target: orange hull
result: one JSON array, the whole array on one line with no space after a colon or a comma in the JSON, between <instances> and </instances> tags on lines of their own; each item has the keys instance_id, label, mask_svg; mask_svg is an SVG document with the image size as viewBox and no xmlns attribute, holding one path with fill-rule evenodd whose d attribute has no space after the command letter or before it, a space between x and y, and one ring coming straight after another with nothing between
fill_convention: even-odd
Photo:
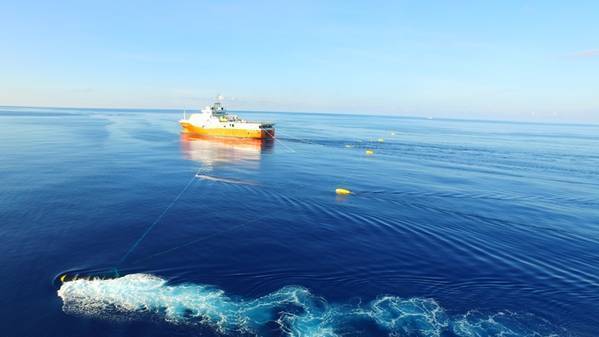
<instances>
[{"instance_id":1,"label":"orange hull","mask_svg":"<svg viewBox=\"0 0 599 337\"><path fill-rule=\"evenodd\" d=\"M269 138L265 139L251 138L221 137L200 135L196 135L184 132L181 135L181 140L185 143L196 141L201 141L208 142L212 144L220 144L236 148L254 149L259 150L272 147L273 139Z\"/></svg>"},{"instance_id":2,"label":"orange hull","mask_svg":"<svg viewBox=\"0 0 599 337\"><path fill-rule=\"evenodd\" d=\"M226 137L246 138L261 139L270 139L274 138L274 130L254 130L218 128L205 128L197 127L189 123L182 122L181 125L183 129L183 132L193 135L205 136Z\"/></svg>"}]
</instances>

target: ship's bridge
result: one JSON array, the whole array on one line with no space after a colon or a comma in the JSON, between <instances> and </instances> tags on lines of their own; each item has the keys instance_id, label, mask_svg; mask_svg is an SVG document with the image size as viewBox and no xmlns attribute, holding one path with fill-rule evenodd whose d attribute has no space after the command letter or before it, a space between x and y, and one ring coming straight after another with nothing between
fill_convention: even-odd
<instances>
[{"instance_id":1,"label":"ship's bridge","mask_svg":"<svg viewBox=\"0 0 599 337\"><path fill-rule=\"evenodd\" d=\"M217 116L226 115L226 111L220 102L215 102L211 107L212 113Z\"/></svg>"}]
</instances>

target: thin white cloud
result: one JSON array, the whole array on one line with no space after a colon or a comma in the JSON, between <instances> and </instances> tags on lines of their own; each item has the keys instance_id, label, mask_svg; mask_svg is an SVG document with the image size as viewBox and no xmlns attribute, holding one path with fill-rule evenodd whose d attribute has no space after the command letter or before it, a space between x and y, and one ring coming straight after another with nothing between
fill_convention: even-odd
<instances>
[{"instance_id":1,"label":"thin white cloud","mask_svg":"<svg viewBox=\"0 0 599 337\"><path fill-rule=\"evenodd\" d=\"M587 50L578 52L574 54L577 57L599 57L599 49L590 49L592 50Z\"/></svg>"},{"instance_id":2,"label":"thin white cloud","mask_svg":"<svg viewBox=\"0 0 599 337\"><path fill-rule=\"evenodd\" d=\"M186 58L180 55L168 54L164 54L149 52L131 52L124 51L120 52L117 52L113 54L117 58L135 62L154 63L179 63L184 62Z\"/></svg>"}]
</instances>

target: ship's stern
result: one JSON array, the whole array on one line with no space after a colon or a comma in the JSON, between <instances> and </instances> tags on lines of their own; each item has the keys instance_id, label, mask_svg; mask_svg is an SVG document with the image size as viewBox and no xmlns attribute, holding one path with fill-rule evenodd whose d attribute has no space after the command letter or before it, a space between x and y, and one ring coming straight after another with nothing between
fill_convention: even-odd
<instances>
[{"instance_id":1,"label":"ship's stern","mask_svg":"<svg viewBox=\"0 0 599 337\"><path fill-rule=\"evenodd\" d=\"M275 137L275 130L272 124L263 124L259 126L260 132L260 138L265 139L274 139Z\"/></svg>"}]
</instances>

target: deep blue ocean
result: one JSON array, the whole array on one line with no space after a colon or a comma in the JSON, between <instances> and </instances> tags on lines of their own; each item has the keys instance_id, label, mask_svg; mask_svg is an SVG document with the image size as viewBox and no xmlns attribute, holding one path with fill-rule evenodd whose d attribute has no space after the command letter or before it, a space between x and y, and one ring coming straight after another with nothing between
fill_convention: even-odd
<instances>
[{"instance_id":1,"label":"deep blue ocean","mask_svg":"<svg viewBox=\"0 0 599 337\"><path fill-rule=\"evenodd\" d=\"M273 142L189 138L179 133L180 111L150 110L19 108L0 107L0 318L1 336L277 336L599 336L599 126L473 121L352 115L240 112L243 118L276 121L277 139ZM336 196L339 186L354 192L347 196Z\"/></svg>"}]
</instances>

